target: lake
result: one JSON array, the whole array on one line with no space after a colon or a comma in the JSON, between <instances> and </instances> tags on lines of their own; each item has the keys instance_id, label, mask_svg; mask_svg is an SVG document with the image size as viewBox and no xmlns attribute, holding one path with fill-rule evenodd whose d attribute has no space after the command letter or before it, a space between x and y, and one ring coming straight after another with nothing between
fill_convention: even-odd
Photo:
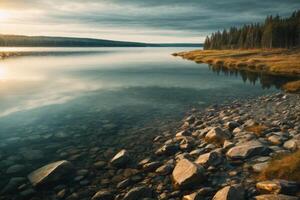
<instances>
[{"instance_id":1,"label":"lake","mask_svg":"<svg viewBox=\"0 0 300 200\"><path fill-rule=\"evenodd\" d=\"M0 51L23 51L32 52L25 56L10 58L0 61L0 146L1 186L6 184L9 178L16 176L25 176L33 170L47 163L61 159L69 159L78 166L87 168L100 158L90 152L97 152L103 156L122 148L126 148L136 152L147 152L147 144L151 143L153 137L165 131L171 131L177 126L179 121L193 108L201 109L211 105L229 103L236 99L243 99L276 92L282 83L286 82L286 78L245 72L229 71L220 67L211 67L206 64L197 64L171 55L171 53L188 50L193 48L2 48ZM21 165L20 170L11 171L7 170L14 165ZM136 148L137 143L145 143L145 149Z\"/></svg>"}]
</instances>

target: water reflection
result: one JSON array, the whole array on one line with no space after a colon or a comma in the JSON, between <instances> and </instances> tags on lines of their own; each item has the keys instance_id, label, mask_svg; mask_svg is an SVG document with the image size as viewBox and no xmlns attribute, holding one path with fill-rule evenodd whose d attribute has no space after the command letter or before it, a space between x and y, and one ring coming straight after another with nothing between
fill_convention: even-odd
<instances>
[{"instance_id":1,"label":"water reflection","mask_svg":"<svg viewBox=\"0 0 300 200\"><path fill-rule=\"evenodd\" d=\"M218 74L222 74L228 76L233 76L238 77L240 76L245 83L249 82L253 85L259 84L263 89L269 89L273 87L273 86L278 89L281 89L284 84L291 81L299 80L299 77L291 77L283 76L273 75L262 73L253 72L244 70L230 69L226 67L223 66L209 65L209 69L214 72Z\"/></svg>"}]
</instances>

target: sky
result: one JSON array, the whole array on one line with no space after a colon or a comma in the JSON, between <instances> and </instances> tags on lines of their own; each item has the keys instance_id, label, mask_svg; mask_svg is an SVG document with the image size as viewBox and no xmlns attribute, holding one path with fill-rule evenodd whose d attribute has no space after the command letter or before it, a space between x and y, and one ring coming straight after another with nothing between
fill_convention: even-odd
<instances>
[{"instance_id":1,"label":"sky","mask_svg":"<svg viewBox=\"0 0 300 200\"><path fill-rule=\"evenodd\" d=\"M191 42L196 43L203 42L206 36L212 32L233 26L238 26L253 22L262 22L267 15L275 15L288 16L294 11L300 8L300 0L0 0L0 34L6 34L60 36L83 37L117 40L159 43L180 43Z\"/></svg>"}]
</instances>

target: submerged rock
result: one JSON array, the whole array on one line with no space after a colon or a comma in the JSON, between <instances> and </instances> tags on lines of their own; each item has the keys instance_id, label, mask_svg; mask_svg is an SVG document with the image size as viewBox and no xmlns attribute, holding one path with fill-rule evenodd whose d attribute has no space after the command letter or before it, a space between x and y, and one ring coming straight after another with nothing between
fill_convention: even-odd
<instances>
[{"instance_id":1,"label":"submerged rock","mask_svg":"<svg viewBox=\"0 0 300 200\"><path fill-rule=\"evenodd\" d=\"M64 179L66 176L67 175L73 172L73 166L69 161L63 160L62 161L58 161L44 166L34 171L28 175L28 178L32 184L32 185L37 186L38 186L51 183L54 182Z\"/></svg>"},{"instance_id":2,"label":"submerged rock","mask_svg":"<svg viewBox=\"0 0 300 200\"><path fill-rule=\"evenodd\" d=\"M205 174L204 176L205 171L203 167L192 162L186 159L181 159L176 165L173 171L172 176L174 182L174 186L178 188L184 188L192 186L195 186L195 184L202 182L205 180Z\"/></svg>"}]
</instances>

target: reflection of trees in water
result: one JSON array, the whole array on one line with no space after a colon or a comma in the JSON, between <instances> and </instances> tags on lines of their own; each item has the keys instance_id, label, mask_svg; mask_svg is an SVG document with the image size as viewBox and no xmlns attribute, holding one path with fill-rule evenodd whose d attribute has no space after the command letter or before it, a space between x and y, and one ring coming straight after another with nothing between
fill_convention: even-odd
<instances>
[{"instance_id":1,"label":"reflection of trees in water","mask_svg":"<svg viewBox=\"0 0 300 200\"><path fill-rule=\"evenodd\" d=\"M243 70L231 69L221 66L209 65L210 70L218 74L223 74L227 76L237 76L235 77L241 76L244 82L249 82L254 85L259 81L259 82L263 89L267 89L272 87L273 86L280 90L281 86L290 81L293 81L298 79L295 77L288 77L271 75Z\"/></svg>"}]
</instances>

